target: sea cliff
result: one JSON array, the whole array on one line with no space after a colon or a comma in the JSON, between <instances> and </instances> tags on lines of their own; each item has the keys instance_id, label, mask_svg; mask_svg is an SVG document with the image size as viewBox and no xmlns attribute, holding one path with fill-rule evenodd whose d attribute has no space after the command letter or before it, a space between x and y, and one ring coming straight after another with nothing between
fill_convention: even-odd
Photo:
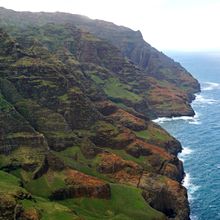
<instances>
[{"instance_id":1,"label":"sea cliff","mask_svg":"<svg viewBox=\"0 0 220 220\"><path fill-rule=\"evenodd\" d=\"M181 185L184 174L183 165L176 155L182 150L180 142L151 120L157 117L166 116L195 115L190 103L200 88L198 81L180 65L145 42L140 32L117 26L111 23L87 18L82 16L62 13L40 13L18 12L0 8L0 124L0 194L1 198L0 219L66 219L168 219L185 220L189 219L189 208L186 189Z\"/></svg>"}]
</instances>

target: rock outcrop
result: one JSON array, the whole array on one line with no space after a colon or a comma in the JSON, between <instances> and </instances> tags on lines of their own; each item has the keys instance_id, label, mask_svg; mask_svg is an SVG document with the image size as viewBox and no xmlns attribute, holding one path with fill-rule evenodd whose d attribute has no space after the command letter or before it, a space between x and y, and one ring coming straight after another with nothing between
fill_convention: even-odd
<instances>
[{"instance_id":1,"label":"rock outcrop","mask_svg":"<svg viewBox=\"0 0 220 220\"><path fill-rule=\"evenodd\" d=\"M118 183L128 184L136 186L138 185L140 177L141 177L143 170L141 166L136 163L132 161L124 160L120 157L112 153L106 152L99 155L100 159L100 162L98 163L97 170L98 172L109 175L111 178L115 179Z\"/></svg>"},{"instance_id":2,"label":"rock outcrop","mask_svg":"<svg viewBox=\"0 0 220 220\"><path fill-rule=\"evenodd\" d=\"M140 182L139 187L143 189L143 195L145 199L150 205L156 209L161 211L167 215L169 219L183 220L189 218L189 208L186 189L179 183L175 181L171 180L166 177L152 174L144 174L140 180Z\"/></svg>"},{"instance_id":3,"label":"rock outcrop","mask_svg":"<svg viewBox=\"0 0 220 220\"><path fill-rule=\"evenodd\" d=\"M73 170L68 170L64 172L67 177L66 176L65 181L65 182L67 186L66 188L61 188L57 190L56 190L50 195L50 199L55 200L62 200L70 198L84 197L95 198L106 199L110 199L111 195L110 185L107 183L96 178L89 176L77 171Z\"/></svg>"}]
</instances>

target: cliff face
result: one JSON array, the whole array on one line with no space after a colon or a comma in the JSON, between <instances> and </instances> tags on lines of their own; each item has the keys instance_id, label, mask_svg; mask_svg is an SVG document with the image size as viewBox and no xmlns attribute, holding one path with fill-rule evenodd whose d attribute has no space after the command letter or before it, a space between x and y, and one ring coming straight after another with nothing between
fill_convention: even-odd
<instances>
[{"instance_id":1,"label":"cliff face","mask_svg":"<svg viewBox=\"0 0 220 220\"><path fill-rule=\"evenodd\" d=\"M149 119L162 115L194 114L188 103L199 88L196 80L180 66L145 43L139 32L134 32L129 29L100 21L93 21L84 17L58 13L53 14L43 13L37 14L16 12L0 9L1 25L5 28L0 30L0 174L1 198L0 215L1 219L89 219L163 219L167 218L185 220L189 218L189 210L186 189L180 185L184 175L182 162L177 158L177 153L181 151L181 144ZM145 44L146 50L142 47L144 56L140 57L140 44ZM98 37L100 28L104 28L102 34ZM128 37L132 46L126 44ZM121 40L121 33L127 36ZM151 59L147 60L148 52ZM162 71L165 67L168 72Z\"/></svg>"},{"instance_id":2,"label":"cliff face","mask_svg":"<svg viewBox=\"0 0 220 220\"><path fill-rule=\"evenodd\" d=\"M30 25L44 25L50 22L57 24L70 24L89 32L99 38L106 40L119 49L121 53L141 69L150 85L146 91L145 87L146 97L154 113L150 116L153 117L167 116L168 117L186 115L193 116L194 112L189 103L194 99L194 93L199 92L200 90L200 86L197 80L193 78L191 74L186 71L179 63L177 63L145 42L140 31L134 31L128 28L122 26L118 26L112 23L99 20L93 20L81 15L75 15L64 13L44 13L16 12L2 8L0 11L1 24L7 26L8 22L13 29L17 26L24 28Z\"/></svg>"}]
</instances>

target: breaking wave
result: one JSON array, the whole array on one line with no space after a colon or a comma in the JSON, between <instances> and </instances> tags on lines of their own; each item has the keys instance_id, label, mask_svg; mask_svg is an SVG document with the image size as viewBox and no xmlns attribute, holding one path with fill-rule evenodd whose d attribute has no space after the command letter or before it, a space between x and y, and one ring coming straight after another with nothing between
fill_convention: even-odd
<instances>
[{"instance_id":1,"label":"breaking wave","mask_svg":"<svg viewBox=\"0 0 220 220\"><path fill-rule=\"evenodd\" d=\"M213 90L220 89L220 83L209 82L205 82L204 84L203 82L202 89L204 91L209 91Z\"/></svg>"},{"instance_id":2,"label":"breaking wave","mask_svg":"<svg viewBox=\"0 0 220 220\"><path fill-rule=\"evenodd\" d=\"M206 98L200 94L196 94L196 98L194 102L192 103L195 104L214 104L219 103L219 100L214 99L210 98Z\"/></svg>"},{"instance_id":3,"label":"breaking wave","mask_svg":"<svg viewBox=\"0 0 220 220\"><path fill-rule=\"evenodd\" d=\"M169 118L165 117L158 118L154 120L152 120L156 123L161 124L165 122L176 121L182 120L187 122L191 124L201 124L201 122L199 120L199 114L196 112L195 111L195 116L191 117L193 116L187 116L173 117Z\"/></svg>"},{"instance_id":4,"label":"breaking wave","mask_svg":"<svg viewBox=\"0 0 220 220\"><path fill-rule=\"evenodd\" d=\"M187 188L188 192L188 197L189 201L192 201L193 199L193 195L200 187L200 186L193 184L192 180L189 173L187 173L186 172L185 177L183 181L183 186Z\"/></svg>"},{"instance_id":5,"label":"breaking wave","mask_svg":"<svg viewBox=\"0 0 220 220\"><path fill-rule=\"evenodd\" d=\"M178 154L178 156L184 163L185 158L189 156L187 155L190 155L193 151L193 150L187 147L184 147L181 153Z\"/></svg>"}]
</instances>

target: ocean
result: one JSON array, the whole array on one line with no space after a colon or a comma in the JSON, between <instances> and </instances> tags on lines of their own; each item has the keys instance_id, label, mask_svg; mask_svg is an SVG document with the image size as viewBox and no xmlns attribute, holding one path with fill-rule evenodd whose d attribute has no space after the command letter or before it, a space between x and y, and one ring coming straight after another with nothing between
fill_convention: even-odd
<instances>
[{"instance_id":1,"label":"ocean","mask_svg":"<svg viewBox=\"0 0 220 220\"><path fill-rule=\"evenodd\" d=\"M194 77L198 79L201 85L201 93L196 94L196 98L192 105L196 113L195 117L179 117L170 119L164 118L156 119L157 124L158 123L167 130L182 143L183 149L182 153L179 154L179 158L184 162L184 167L186 175L183 184L187 188L191 211L191 220L220 220L220 52L206 53L191 53L169 52L165 53L186 68Z\"/></svg>"}]
</instances>

